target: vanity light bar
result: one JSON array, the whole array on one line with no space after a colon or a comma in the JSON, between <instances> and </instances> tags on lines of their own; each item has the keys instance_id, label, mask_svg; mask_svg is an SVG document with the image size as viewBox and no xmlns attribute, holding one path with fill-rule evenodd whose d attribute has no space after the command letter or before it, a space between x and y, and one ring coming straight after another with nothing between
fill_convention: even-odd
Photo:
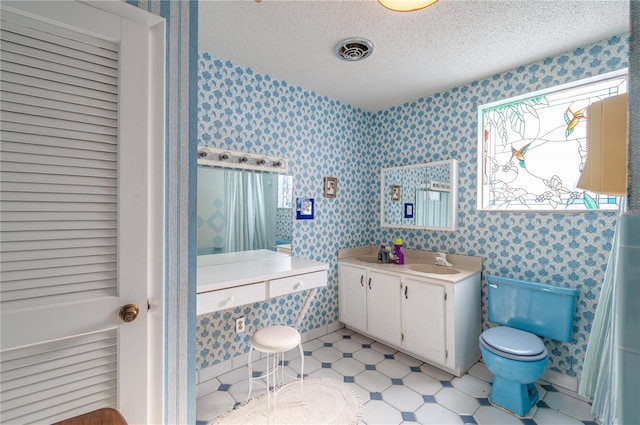
<instances>
[{"instance_id":1,"label":"vanity light bar","mask_svg":"<svg viewBox=\"0 0 640 425\"><path fill-rule=\"evenodd\" d=\"M206 165L233 168L268 171L286 174L289 170L288 165L288 161L282 158L231 151L222 149L202 146L198 146L198 156L197 163L200 165Z\"/></svg>"}]
</instances>

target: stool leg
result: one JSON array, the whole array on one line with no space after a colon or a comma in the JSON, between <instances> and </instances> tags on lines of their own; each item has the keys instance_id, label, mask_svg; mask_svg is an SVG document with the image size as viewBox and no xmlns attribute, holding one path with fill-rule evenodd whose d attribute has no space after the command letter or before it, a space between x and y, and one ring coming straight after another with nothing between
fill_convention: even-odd
<instances>
[{"instance_id":1,"label":"stool leg","mask_svg":"<svg viewBox=\"0 0 640 425\"><path fill-rule=\"evenodd\" d=\"M299 347L300 354L301 358L300 380L301 381L303 380L304 376L304 354L302 342L300 342Z\"/></svg>"},{"instance_id":2,"label":"stool leg","mask_svg":"<svg viewBox=\"0 0 640 425\"><path fill-rule=\"evenodd\" d=\"M244 402L246 403L248 402L251 396L252 392L254 379L253 378L252 357L253 346L250 346L250 349L248 359L249 382L249 389L246 401Z\"/></svg>"},{"instance_id":3,"label":"stool leg","mask_svg":"<svg viewBox=\"0 0 640 425\"><path fill-rule=\"evenodd\" d=\"M299 382L300 384L300 388L302 395L302 399L305 404L306 402L306 395L304 389L304 353L303 349L302 340L299 345L299 349L301 358L300 378Z\"/></svg>"}]
</instances>

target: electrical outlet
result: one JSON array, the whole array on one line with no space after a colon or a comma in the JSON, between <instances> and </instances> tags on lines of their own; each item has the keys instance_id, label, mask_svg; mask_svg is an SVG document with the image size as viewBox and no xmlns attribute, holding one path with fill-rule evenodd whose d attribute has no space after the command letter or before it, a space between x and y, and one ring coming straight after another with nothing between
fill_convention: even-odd
<instances>
[{"instance_id":1,"label":"electrical outlet","mask_svg":"<svg viewBox=\"0 0 640 425\"><path fill-rule=\"evenodd\" d=\"M243 317L239 317L241 318L236 318L235 325L236 333L241 333L245 332L245 318Z\"/></svg>"}]
</instances>

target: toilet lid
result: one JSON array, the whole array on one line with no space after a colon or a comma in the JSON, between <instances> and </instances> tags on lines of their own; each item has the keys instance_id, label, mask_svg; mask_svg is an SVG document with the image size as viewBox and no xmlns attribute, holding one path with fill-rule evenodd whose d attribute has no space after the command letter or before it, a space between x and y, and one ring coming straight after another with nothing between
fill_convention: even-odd
<instances>
[{"instance_id":1,"label":"toilet lid","mask_svg":"<svg viewBox=\"0 0 640 425\"><path fill-rule=\"evenodd\" d=\"M496 354L509 358L518 360L533 361L539 360L547 356L547 351L541 339L537 336L528 332L523 331L505 326L499 326L487 330L482 333L480 339L485 347Z\"/></svg>"}]
</instances>

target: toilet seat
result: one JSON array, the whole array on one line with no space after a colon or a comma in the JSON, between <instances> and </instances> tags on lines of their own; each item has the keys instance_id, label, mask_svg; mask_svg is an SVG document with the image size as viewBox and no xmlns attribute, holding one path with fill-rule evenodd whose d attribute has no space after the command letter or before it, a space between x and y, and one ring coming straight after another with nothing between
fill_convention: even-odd
<instances>
[{"instance_id":1,"label":"toilet seat","mask_svg":"<svg viewBox=\"0 0 640 425\"><path fill-rule=\"evenodd\" d=\"M537 336L528 332L505 326L499 326L487 330L482 333L479 339L481 344L489 351L499 356L514 360L534 362L546 358L548 353L541 339Z\"/></svg>"}]
</instances>

